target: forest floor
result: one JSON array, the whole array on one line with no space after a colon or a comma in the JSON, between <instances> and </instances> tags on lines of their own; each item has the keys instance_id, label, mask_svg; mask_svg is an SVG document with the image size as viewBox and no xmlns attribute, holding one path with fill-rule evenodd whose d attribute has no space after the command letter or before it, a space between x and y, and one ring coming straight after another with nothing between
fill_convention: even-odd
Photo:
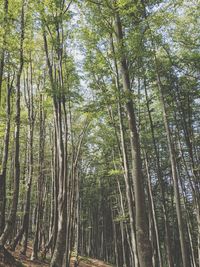
<instances>
[{"instance_id":1,"label":"forest floor","mask_svg":"<svg viewBox=\"0 0 200 267\"><path fill-rule=\"evenodd\" d=\"M26 256L21 254L20 251L20 247L18 247L15 252L12 253L12 254L15 258L19 264L17 266L22 267L45 267L49 266L49 262L45 261L37 260L32 261L30 258L31 258L32 248L30 247L28 247ZM105 263L102 261L96 259L84 258L80 257L79 266L80 267L110 267L112 266ZM72 258L71 261L70 267L74 267L74 262L75 258ZM15 266L7 265L1 265L1 263L0 262L0 266L11 267L15 267Z\"/></svg>"}]
</instances>

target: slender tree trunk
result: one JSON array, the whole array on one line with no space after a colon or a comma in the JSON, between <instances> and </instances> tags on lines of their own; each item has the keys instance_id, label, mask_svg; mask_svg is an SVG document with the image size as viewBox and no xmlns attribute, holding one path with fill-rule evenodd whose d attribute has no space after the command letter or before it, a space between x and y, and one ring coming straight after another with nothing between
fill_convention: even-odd
<instances>
[{"instance_id":1,"label":"slender tree trunk","mask_svg":"<svg viewBox=\"0 0 200 267\"><path fill-rule=\"evenodd\" d=\"M2 87L3 76L4 68L5 55L6 45L6 40L8 28L7 25L8 27L8 0L4 0L4 13L3 26L4 30L3 39L2 50L0 58L0 105L1 103ZM1 235L1 231L0 233Z\"/></svg>"},{"instance_id":2,"label":"slender tree trunk","mask_svg":"<svg viewBox=\"0 0 200 267\"><path fill-rule=\"evenodd\" d=\"M26 99L27 103L28 113L28 155L27 165L28 163L27 170L28 168L27 186L26 199L25 203L24 214L23 218L22 225L15 238L12 243L11 248L14 251L17 245L19 241L20 242L23 236L24 235L25 235L22 248L21 253L25 255L26 254L28 237L29 220L30 216L30 211L31 191L32 186L33 166L33 140L34 120L33 99L33 95L32 74L32 62L31 64L31 74L30 81L27 73L27 84L26 84L28 99Z\"/></svg>"},{"instance_id":3,"label":"slender tree trunk","mask_svg":"<svg viewBox=\"0 0 200 267\"><path fill-rule=\"evenodd\" d=\"M160 96L160 100L162 107L163 115L163 119L166 132L169 151L170 160L172 172L173 183L175 198L176 210L178 222L178 226L180 241L181 249L182 261L183 267L187 267L191 266L187 251L186 243L185 239L184 230L184 225L180 198L179 185L177 173L177 165L175 155L175 151L173 143L167 115L166 106L163 93L162 84L159 74L157 63L157 59L155 58L156 69L157 75L157 80Z\"/></svg>"},{"instance_id":4,"label":"slender tree trunk","mask_svg":"<svg viewBox=\"0 0 200 267\"><path fill-rule=\"evenodd\" d=\"M122 238L122 246L123 262L123 267L126 267L127 266L127 262L125 250L125 240L124 229L124 225L123 221L120 221L121 234ZM123 217L125 217L125 211L123 203L123 197L120 185L119 178L117 181L119 194L120 202L121 209ZM128 238L128 229L126 229L126 230L127 240ZM132 253L132 247L130 247L130 253ZM133 258L134 259L133 255L131 258ZM127 241L128 243L128 240Z\"/></svg>"},{"instance_id":5,"label":"slender tree trunk","mask_svg":"<svg viewBox=\"0 0 200 267\"><path fill-rule=\"evenodd\" d=\"M57 121L57 127L56 125L58 140L57 147L58 145L59 165L59 178L58 176L59 181L58 206L58 230L56 243L53 255L51 262L51 267L59 267L63 266L64 256L66 251L66 247L67 221L67 189L66 185L67 181L67 170L65 164L66 164L65 159L66 161L66 150L64 151L63 135L62 130L62 114L61 103L60 101L56 104L55 109L55 110ZM68 142L66 140L66 138L64 142Z\"/></svg>"},{"instance_id":6,"label":"slender tree trunk","mask_svg":"<svg viewBox=\"0 0 200 267\"><path fill-rule=\"evenodd\" d=\"M116 224L114 220L114 212L112 209L112 218L113 228L114 244L114 249L115 261L116 267L119 267L119 256L118 252L117 239L117 235Z\"/></svg>"},{"instance_id":7,"label":"slender tree trunk","mask_svg":"<svg viewBox=\"0 0 200 267\"><path fill-rule=\"evenodd\" d=\"M118 113L120 130L121 146L121 150L120 148L120 144L118 144L119 151L120 154L122 154L123 163L124 176L126 189L126 193L128 205L130 221L131 235L131 241L134 258L134 261L135 267L139 266L138 257L136 238L135 230L134 227L135 215L133 210L134 208L134 197L132 194L132 186L130 180L129 169L128 154L127 147L125 141L125 132L123 123L122 108L120 101L121 101L120 94L121 94L119 72L116 58L116 54L112 36L111 37L111 45L112 51L114 55L114 61L116 73L116 76L115 81L118 92ZM113 120L113 116L111 116L115 129L117 141L117 143L119 143L116 127Z\"/></svg>"},{"instance_id":8,"label":"slender tree trunk","mask_svg":"<svg viewBox=\"0 0 200 267\"><path fill-rule=\"evenodd\" d=\"M36 215L36 228L33 245L33 249L31 257L32 261L33 260L38 258L39 238L39 236L41 232L42 224L43 212L42 205L43 207L43 203L44 189L45 191L44 184L44 159L45 139L45 115L43 105L43 99L42 94L40 94L39 109L39 133L40 131L39 138L39 146L38 171L37 192L38 190L36 210L37 208Z\"/></svg>"},{"instance_id":9,"label":"slender tree trunk","mask_svg":"<svg viewBox=\"0 0 200 267\"><path fill-rule=\"evenodd\" d=\"M164 218L165 232L166 240L167 256L167 260L169 267L173 267L174 266L172 254L172 250L170 234L170 229L168 219L167 209L166 204L164 188L160 163L159 154L157 146L155 137L155 133L152 116L150 110L151 110L149 102L149 99L147 91L146 80L144 80L144 85L146 101L147 108L149 119L151 131L152 138L156 160L157 174L159 185L160 190L162 199L161 205Z\"/></svg>"},{"instance_id":10,"label":"slender tree trunk","mask_svg":"<svg viewBox=\"0 0 200 267\"><path fill-rule=\"evenodd\" d=\"M24 238L23 247L21 251L21 253L25 255L26 253L28 242L29 225L30 215L31 195L32 186L33 172L33 147L34 127L34 115L33 96L33 77L32 60L30 56L30 88L27 83L28 103L28 109L29 129L29 135L28 140L29 138L29 156L28 154L29 160L29 167L27 187L27 191L25 207L24 222Z\"/></svg>"},{"instance_id":11,"label":"slender tree trunk","mask_svg":"<svg viewBox=\"0 0 200 267\"><path fill-rule=\"evenodd\" d=\"M79 176L77 173L76 183L76 187L75 191L76 193L75 210L74 208L75 212L75 220L74 233L75 231L74 240L74 250L76 254L76 260L78 263L79 247L79 230L80 222L79 205Z\"/></svg>"},{"instance_id":12,"label":"slender tree trunk","mask_svg":"<svg viewBox=\"0 0 200 267\"><path fill-rule=\"evenodd\" d=\"M46 32L43 24L43 28L44 48L45 50L50 82L53 93L55 124L57 139L56 145L58 152L58 168L59 172L58 177L58 228L56 242L50 266L53 267L61 267L66 261L65 257L66 253L66 248L67 240L69 236L67 238L67 232L69 219L67 217L67 210L68 212L67 205L69 208L67 201L67 192L68 188L67 185L68 179L67 144L68 131L67 126L67 120L64 95L62 91L63 89L62 59L62 44L60 44L60 32L59 23L56 23L57 43L58 48L59 48L57 52L59 68L58 72L55 68L55 73L58 73L58 77L58 81L54 80L52 64L49 57L48 45Z\"/></svg>"},{"instance_id":13,"label":"slender tree trunk","mask_svg":"<svg viewBox=\"0 0 200 267\"><path fill-rule=\"evenodd\" d=\"M149 164L147 154L148 153L144 152L145 154L145 161L146 169L147 173L148 183L149 199L151 207L151 212L153 221L153 225L155 232L156 242L157 250L159 265L161 267L163 266L162 261L161 247L160 242L158 228L157 217L155 211L155 206L153 196L151 181L150 171L149 168Z\"/></svg>"},{"instance_id":14,"label":"slender tree trunk","mask_svg":"<svg viewBox=\"0 0 200 267\"><path fill-rule=\"evenodd\" d=\"M190 217L189 213L187 209L186 196L185 188L184 187L183 182L180 178L181 189L183 194L183 203L184 209L186 213L186 219L187 229L189 240L190 249L192 265L193 267L197 267L195 258L194 247L192 235L192 227L190 219Z\"/></svg>"},{"instance_id":15,"label":"slender tree trunk","mask_svg":"<svg viewBox=\"0 0 200 267\"><path fill-rule=\"evenodd\" d=\"M128 116L130 135L131 133L131 141L132 163L132 169L134 180L135 199L136 211L136 238L137 242L138 252L140 267L152 267L152 258L151 247L148 235L148 228L146 210L145 201L144 184L144 180L142 172L142 165L140 148L138 130L137 130L135 114L133 107L132 99L128 99L126 106ZM122 27L120 18L119 13L116 13L115 27L116 33L117 42L121 53L119 63L121 73L123 88L124 92L130 93L131 92L129 76L127 64L126 59L124 52L123 37Z\"/></svg>"},{"instance_id":16,"label":"slender tree trunk","mask_svg":"<svg viewBox=\"0 0 200 267\"><path fill-rule=\"evenodd\" d=\"M6 111L7 117L6 122L6 126L4 140L4 148L2 162L2 169L0 173L0 235L2 234L5 226L5 218L6 198L6 177L7 169L8 153L9 149L10 129L11 112L10 101L11 95L13 80L10 85L9 78L8 79L7 88L7 92Z\"/></svg>"},{"instance_id":17,"label":"slender tree trunk","mask_svg":"<svg viewBox=\"0 0 200 267\"><path fill-rule=\"evenodd\" d=\"M191 163L190 164L191 173L188 169L187 165L180 140L180 133L179 136L179 142L181 149L181 154L185 167L188 177L190 185L193 195L194 203L194 207L196 211L197 223L198 234L197 236L199 267L200 265L200 203L200 173L197 166L198 166L198 161L197 157L195 160L194 146L193 143L193 131L192 120L191 115L185 113L183 105L181 99L181 92L179 92L179 88L177 88L178 99L177 104L180 107L182 127L184 135L185 141L186 146L187 146L190 159ZM188 110L190 110L190 102L188 98ZM188 124L187 121L187 116L189 117L188 120ZM178 126L178 122L176 121L176 122Z\"/></svg>"},{"instance_id":18,"label":"slender tree trunk","mask_svg":"<svg viewBox=\"0 0 200 267\"><path fill-rule=\"evenodd\" d=\"M23 53L24 31L24 2L22 2L21 22L21 26L20 47L20 59L19 67L17 75L16 88L16 106L15 127L15 135L14 137L15 143L14 174L14 185L12 203L10 212L8 220L6 224L6 226L0 238L0 245L5 245L6 242L10 236L14 227L16 219L17 208L18 204L19 189L20 173L20 164L19 160L20 146L20 85L21 85L20 81L23 68L24 59L23 58Z\"/></svg>"},{"instance_id":19,"label":"slender tree trunk","mask_svg":"<svg viewBox=\"0 0 200 267\"><path fill-rule=\"evenodd\" d=\"M54 223L53 234L53 239L52 250L53 252L55 247L57 236L58 226L57 221L58 223L58 153L56 143L57 136L56 134L56 130L54 130L54 185L53 189L54 203L54 220L53 225Z\"/></svg>"}]
</instances>

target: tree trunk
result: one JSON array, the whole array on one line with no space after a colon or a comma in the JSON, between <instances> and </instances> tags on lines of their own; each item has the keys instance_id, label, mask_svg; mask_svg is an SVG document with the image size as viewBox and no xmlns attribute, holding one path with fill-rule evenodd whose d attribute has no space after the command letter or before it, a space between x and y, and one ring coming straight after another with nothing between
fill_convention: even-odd
<instances>
[{"instance_id":1,"label":"tree trunk","mask_svg":"<svg viewBox=\"0 0 200 267\"><path fill-rule=\"evenodd\" d=\"M120 95L121 93L119 73L116 57L116 54L112 36L111 37L111 46L114 57L114 60L116 75L115 81L118 92L118 112L119 122L120 132L121 146L121 150L120 147L120 142L119 142L117 133L116 126L114 125L115 129L118 146L120 157L122 157L123 162L122 165L124 173L124 177L126 189L126 194L128 205L131 233L131 244L134 257L134 263L135 267L139 267L138 256L136 238L135 230L134 225L135 220L134 207L134 200L132 194L132 185L130 181L129 173L130 165L129 167L127 146L125 142L125 133L122 112L121 99ZM114 120L113 123L114 124Z\"/></svg>"},{"instance_id":2,"label":"tree trunk","mask_svg":"<svg viewBox=\"0 0 200 267\"><path fill-rule=\"evenodd\" d=\"M36 228L33 245L33 249L31 257L32 261L33 260L38 258L39 238L39 235L41 231L42 225L43 211L42 207L43 203L44 187L44 159L45 139L45 117L43 105L43 99L42 94L40 94L39 111L39 133L40 131L39 138L39 147L38 170L38 174L37 189L38 187L37 203L36 208L37 206L36 219Z\"/></svg>"},{"instance_id":3,"label":"tree trunk","mask_svg":"<svg viewBox=\"0 0 200 267\"><path fill-rule=\"evenodd\" d=\"M162 173L160 163L159 154L157 146L155 137L155 133L152 116L150 110L151 110L149 102L149 99L147 91L146 81L144 78L144 85L146 101L147 108L150 125L151 132L154 150L155 155L156 159L156 163L157 171L156 169L158 180L159 186L161 194L162 200L161 205L164 218L165 232L166 241L167 255L167 260L169 267L173 267L174 265L173 261L171 241L170 234L170 230L168 218L167 209L166 204L164 187L163 182Z\"/></svg>"},{"instance_id":4,"label":"tree trunk","mask_svg":"<svg viewBox=\"0 0 200 267\"><path fill-rule=\"evenodd\" d=\"M24 212L23 220L22 225L13 242L11 246L12 251L13 249L14 251L19 241L22 239L23 235L25 235L23 245L21 252L21 253L25 255L26 254L28 237L29 222L30 212L31 191L32 186L33 166L33 140L34 120L33 94L32 75L32 63L30 63L31 65L31 73L30 80L29 82L28 72L27 75L27 82L26 87L28 98L27 100L26 98L26 103L28 111L28 158L27 165L28 163L27 170L28 168L27 187L26 198Z\"/></svg>"},{"instance_id":5,"label":"tree trunk","mask_svg":"<svg viewBox=\"0 0 200 267\"><path fill-rule=\"evenodd\" d=\"M175 151L173 143L167 115L166 106L163 93L162 84L159 74L159 73L156 56L155 55L155 60L157 76L157 82L159 90L160 96L160 100L162 107L164 124L167 137L168 146L169 150L169 154L171 166L172 173L173 183L175 198L176 210L178 222L178 226L180 241L181 249L182 261L183 267L187 267L191 266L187 251L186 240L185 242L184 226L180 198L179 185L177 173L177 165L175 155Z\"/></svg>"},{"instance_id":6,"label":"tree trunk","mask_svg":"<svg viewBox=\"0 0 200 267\"><path fill-rule=\"evenodd\" d=\"M2 49L0 61L0 104L1 106L1 102L2 86L3 77L4 67L5 56L6 44L6 40L8 29L7 30L8 22L8 0L4 0L4 11L3 28L4 29L3 40ZM1 230L0 233L1 235Z\"/></svg>"},{"instance_id":7,"label":"tree trunk","mask_svg":"<svg viewBox=\"0 0 200 267\"><path fill-rule=\"evenodd\" d=\"M2 170L0 174L0 237L3 232L5 225L5 218L6 198L6 176L7 170L8 152L9 148L10 132L10 124L11 114L10 101L12 88L13 80L10 85L9 79L8 78L7 88L7 92L6 111L7 117L6 122L6 126L4 140L4 148L2 162Z\"/></svg>"},{"instance_id":8,"label":"tree trunk","mask_svg":"<svg viewBox=\"0 0 200 267\"><path fill-rule=\"evenodd\" d=\"M150 207L152 219L153 221L153 225L155 233L156 241L157 250L159 265L161 267L163 266L162 260L161 249L160 241L159 236L158 227L157 218L156 214L154 201L153 196L151 180L151 177L149 168L149 164L147 154L148 153L144 152L145 154L145 163L147 175L148 180L148 184L149 200L150 203L148 204L152 207Z\"/></svg>"},{"instance_id":9,"label":"tree trunk","mask_svg":"<svg viewBox=\"0 0 200 267\"><path fill-rule=\"evenodd\" d=\"M13 231L16 219L17 208L18 204L19 189L20 173L20 164L19 160L20 146L20 85L21 85L20 81L23 68L24 59L23 58L23 53L24 31L24 2L22 2L21 21L21 26L20 47L20 59L19 68L17 73L16 92L16 106L15 127L15 134L14 138L15 142L15 146L14 167L14 185L12 203L10 212L8 220L6 224L6 226L0 238L0 245L5 245L6 242L10 236Z\"/></svg>"},{"instance_id":10,"label":"tree trunk","mask_svg":"<svg viewBox=\"0 0 200 267\"><path fill-rule=\"evenodd\" d=\"M144 180L142 170L142 165L140 148L139 137L137 128L136 123L135 113L133 108L133 104L131 98L127 99L126 108L128 116L129 127L131 138L132 165L132 169L134 180L135 201L136 209L136 236L138 251L139 261L140 267L152 267L152 258L151 247L148 235L148 226L147 221L145 201L144 184ZM120 49L120 56L119 63L122 80L123 88L124 92L131 93L130 83L128 69L126 59L124 52L123 37L122 27L120 18L119 13L116 13L115 27L116 33L117 42Z\"/></svg>"}]
</instances>

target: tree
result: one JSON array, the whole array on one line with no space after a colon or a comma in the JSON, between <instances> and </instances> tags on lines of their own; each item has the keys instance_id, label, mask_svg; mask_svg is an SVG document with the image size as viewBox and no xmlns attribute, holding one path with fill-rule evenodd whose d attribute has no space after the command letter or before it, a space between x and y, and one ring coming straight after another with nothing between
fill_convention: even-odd
<instances>
[{"instance_id":1,"label":"tree","mask_svg":"<svg viewBox=\"0 0 200 267\"><path fill-rule=\"evenodd\" d=\"M28 250L32 249L31 260L39 262L48 261L50 266L69 266L84 256L101 260L119 267L150 267L199 266L200 257L199 174L199 153L200 149L199 134L199 10L197 2L173 1L89 0L85 1L57 0L33 1L14 1L0 0L0 163L0 264L16 266L15 260L9 251L17 249L21 260L29 256Z\"/></svg>"}]
</instances>

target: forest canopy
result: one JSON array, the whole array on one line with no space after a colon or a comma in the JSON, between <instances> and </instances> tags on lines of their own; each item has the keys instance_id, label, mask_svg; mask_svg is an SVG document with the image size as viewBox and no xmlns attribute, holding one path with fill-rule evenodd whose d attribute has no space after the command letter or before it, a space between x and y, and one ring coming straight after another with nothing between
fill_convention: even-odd
<instances>
[{"instance_id":1,"label":"forest canopy","mask_svg":"<svg viewBox=\"0 0 200 267\"><path fill-rule=\"evenodd\" d=\"M0 0L0 266L31 266L69 267L74 266L97 266L93 258L116 267L200 267L200 30L200 0L42 0ZM24 259L28 261L28 265L24 265Z\"/></svg>"}]
</instances>

